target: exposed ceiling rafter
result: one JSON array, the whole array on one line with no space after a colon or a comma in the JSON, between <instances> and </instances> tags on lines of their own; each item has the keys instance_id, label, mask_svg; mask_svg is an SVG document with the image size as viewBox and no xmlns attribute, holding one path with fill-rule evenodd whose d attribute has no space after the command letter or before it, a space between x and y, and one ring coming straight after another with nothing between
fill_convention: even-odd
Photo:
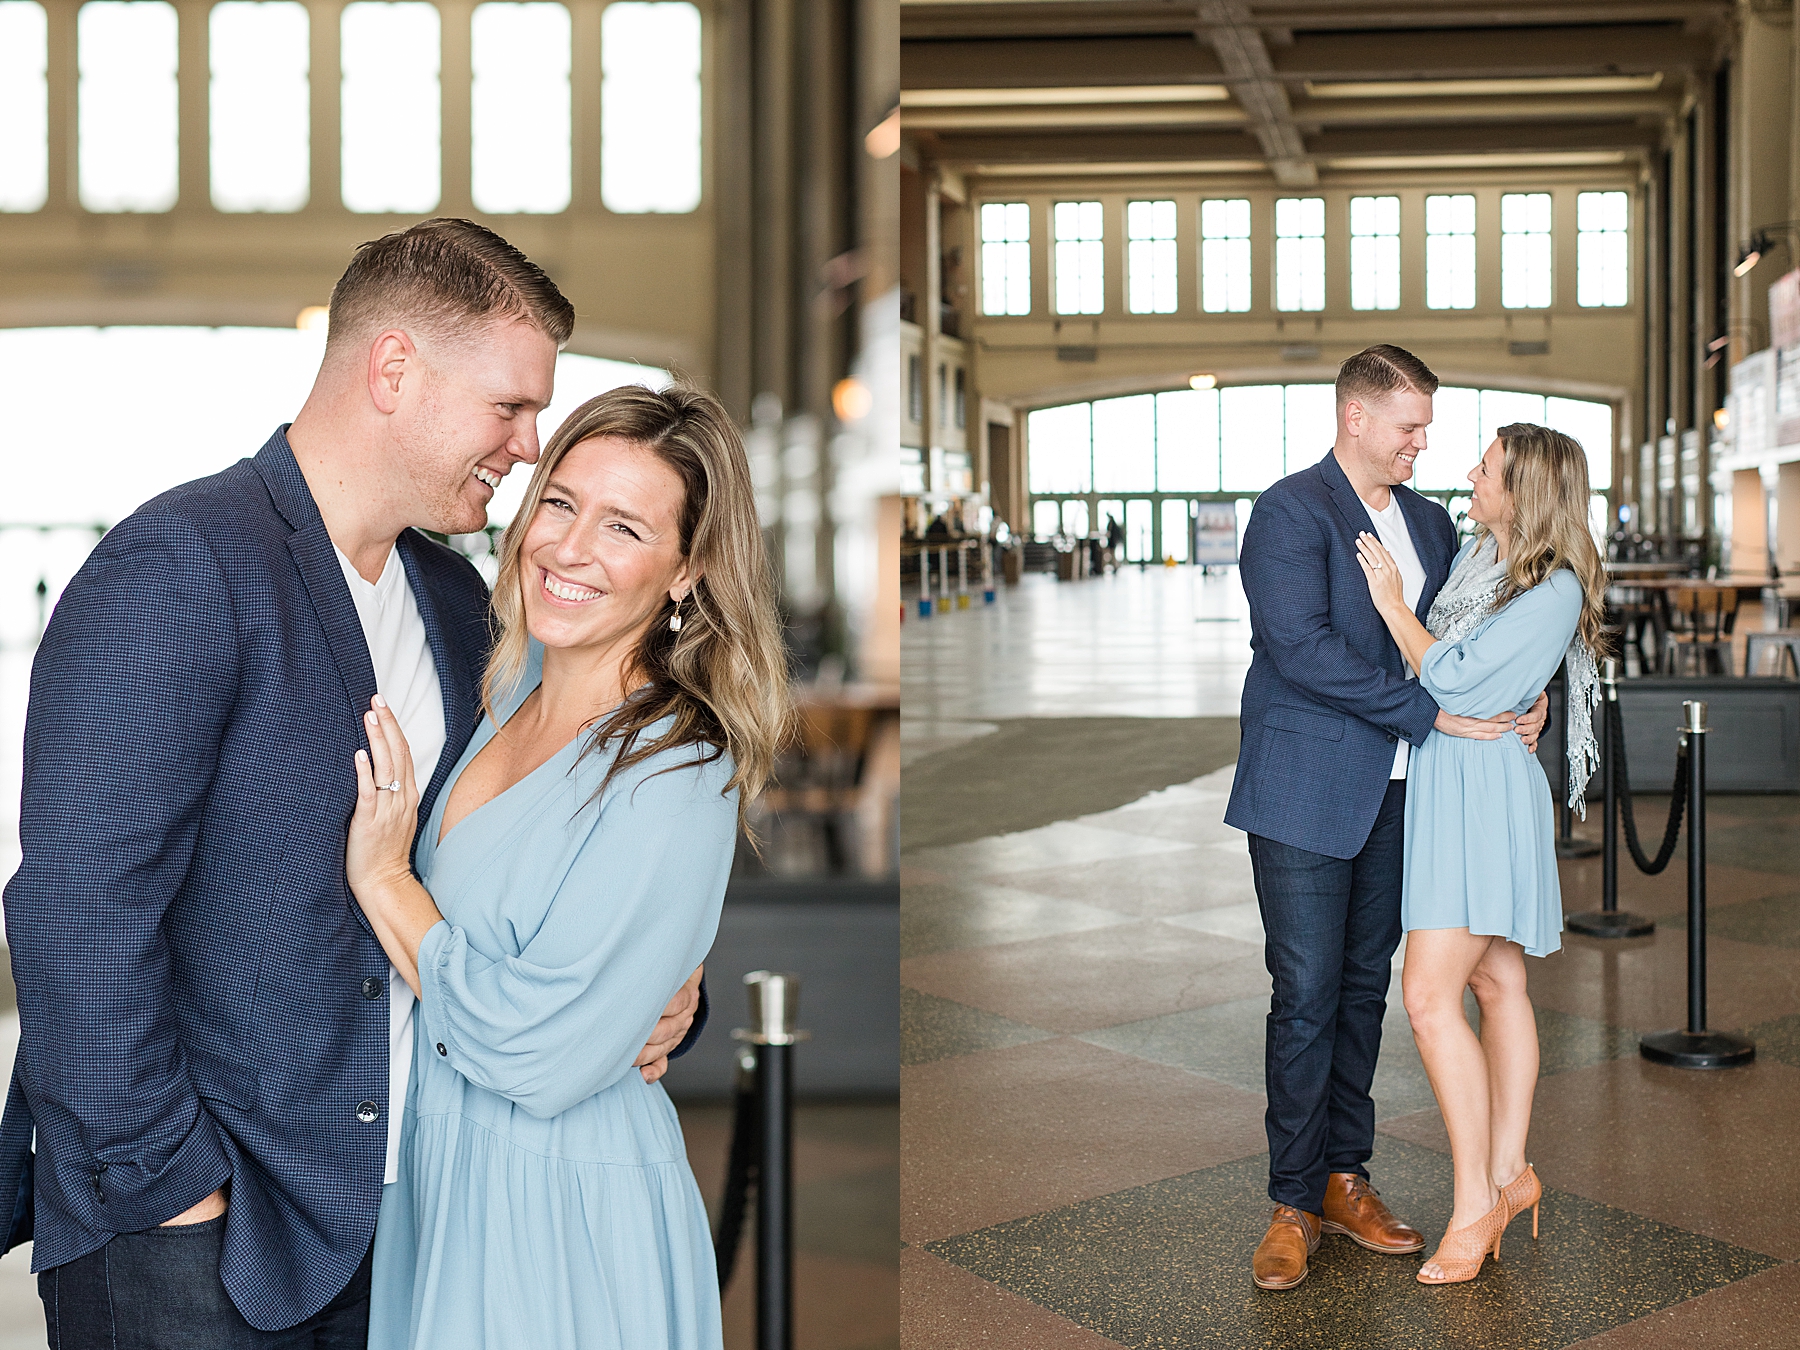
<instances>
[{"instance_id":1,"label":"exposed ceiling rafter","mask_svg":"<svg viewBox=\"0 0 1800 1350\"><path fill-rule=\"evenodd\" d=\"M1278 80L1262 32L1253 25L1250 7L1246 0L1198 0L1199 37L1211 44L1259 143L1277 182L1286 187L1305 187L1317 184L1317 166L1308 156L1304 139L1293 118L1286 87Z\"/></svg>"}]
</instances>

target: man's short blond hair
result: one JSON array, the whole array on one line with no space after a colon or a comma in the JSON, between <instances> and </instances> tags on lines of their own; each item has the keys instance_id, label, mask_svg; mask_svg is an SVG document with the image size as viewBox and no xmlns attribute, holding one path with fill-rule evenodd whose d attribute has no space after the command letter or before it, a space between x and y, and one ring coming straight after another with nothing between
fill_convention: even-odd
<instances>
[{"instance_id":1,"label":"man's short blond hair","mask_svg":"<svg viewBox=\"0 0 1800 1350\"><path fill-rule=\"evenodd\" d=\"M1336 405L1341 410L1347 402L1353 399L1366 403L1407 389L1430 398L1439 386L1438 377L1416 356L1402 348L1389 344L1379 344L1367 348L1344 361L1340 367L1335 384Z\"/></svg>"},{"instance_id":2,"label":"man's short blond hair","mask_svg":"<svg viewBox=\"0 0 1800 1350\"><path fill-rule=\"evenodd\" d=\"M340 352L363 345L390 328L453 343L490 320L513 319L532 324L561 347L571 337L574 309L545 272L495 232L467 220L437 217L360 245L330 296L327 353Z\"/></svg>"}]
</instances>

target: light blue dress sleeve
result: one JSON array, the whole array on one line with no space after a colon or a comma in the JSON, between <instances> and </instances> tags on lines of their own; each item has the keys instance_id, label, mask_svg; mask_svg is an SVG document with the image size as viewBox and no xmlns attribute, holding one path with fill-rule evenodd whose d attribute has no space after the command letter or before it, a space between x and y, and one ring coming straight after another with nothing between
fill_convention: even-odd
<instances>
[{"instance_id":1,"label":"light blue dress sleeve","mask_svg":"<svg viewBox=\"0 0 1800 1350\"><path fill-rule=\"evenodd\" d=\"M463 929L441 921L425 934L419 953L421 1036L471 1083L505 1097L536 1118L553 1118L619 1080L632 1066L668 1000L703 960L715 936L736 838L736 793L721 794L733 770L728 757L698 767L688 746L674 771L661 755L621 775L607 791L593 829L564 872L554 875L555 860L546 858L545 883L556 887L540 924L513 956L476 951Z\"/></svg>"},{"instance_id":2,"label":"light blue dress sleeve","mask_svg":"<svg viewBox=\"0 0 1800 1350\"><path fill-rule=\"evenodd\" d=\"M1425 653L1418 676L1424 686L1447 712L1463 716L1490 717L1508 710L1524 712L1548 684L1564 656L1579 617L1583 595L1579 580L1566 567L1515 599L1460 640L1435 642Z\"/></svg>"}]
</instances>

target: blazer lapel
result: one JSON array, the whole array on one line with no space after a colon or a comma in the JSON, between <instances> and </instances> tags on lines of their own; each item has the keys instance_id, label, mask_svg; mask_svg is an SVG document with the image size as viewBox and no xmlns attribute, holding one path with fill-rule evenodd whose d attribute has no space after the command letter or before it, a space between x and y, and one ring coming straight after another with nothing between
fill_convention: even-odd
<instances>
[{"instance_id":1,"label":"blazer lapel","mask_svg":"<svg viewBox=\"0 0 1800 1350\"><path fill-rule=\"evenodd\" d=\"M1396 488L1408 530L1425 572L1425 581L1415 613L1422 623L1437 593L1447 579L1452 555L1445 553L1441 545L1441 532L1430 528L1428 512L1439 507L1413 491Z\"/></svg>"},{"instance_id":2,"label":"blazer lapel","mask_svg":"<svg viewBox=\"0 0 1800 1350\"><path fill-rule=\"evenodd\" d=\"M1354 538L1360 532L1373 531L1374 526L1365 506L1350 484L1334 453L1328 452L1318 465L1323 480L1331 491L1331 500Z\"/></svg>"},{"instance_id":3,"label":"blazer lapel","mask_svg":"<svg viewBox=\"0 0 1800 1350\"><path fill-rule=\"evenodd\" d=\"M368 746L361 718L376 690L376 682L365 637L334 546L285 437L285 425L272 436L252 462L268 486L275 506L293 530L287 542L340 674L360 746Z\"/></svg>"},{"instance_id":4,"label":"blazer lapel","mask_svg":"<svg viewBox=\"0 0 1800 1350\"><path fill-rule=\"evenodd\" d=\"M417 604L436 667L443 701L446 741L430 783L422 789L419 807L419 829L423 828L435 802L473 732L479 705L475 684L477 655L464 651L452 626L446 622L445 602L422 567L417 552L418 536L409 529L396 542Z\"/></svg>"}]
</instances>

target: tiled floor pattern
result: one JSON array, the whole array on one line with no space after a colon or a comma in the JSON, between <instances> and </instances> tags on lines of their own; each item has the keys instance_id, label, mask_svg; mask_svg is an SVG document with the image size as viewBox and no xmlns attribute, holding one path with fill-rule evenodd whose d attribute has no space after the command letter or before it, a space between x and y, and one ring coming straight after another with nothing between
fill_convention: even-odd
<instances>
[{"instance_id":1,"label":"tiled floor pattern","mask_svg":"<svg viewBox=\"0 0 1800 1350\"><path fill-rule=\"evenodd\" d=\"M1268 984L1244 838L1220 823L1232 771L1228 768L1112 811L967 844L910 850L903 858L902 1340L908 1347L1379 1347L1383 1349L1800 1347L1800 1166L1800 801L1718 797L1709 812L1709 960L1712 1026L1749 1029L1760 1050L1752 1067L1705 1074L1652 1066L1636 1053L1639 1032L1679 1025L1685 1016L1685 871L1621 876L1621 905L1658 918L1656 935L1620 944L1570 937L1562 954L1529 965L1544 1057L1530 1152L1546 1184L1541 1242L1521 1219L1508 1236L1505 1261L1471 1285L1428 1290L1411 1279L1421 1258L1379 1258L1335 1237L1324 1241L1308 1282L1288 1294L1259 1293L1249 1282L1249 1256L1267 1218L1262 1059ZM1436 1237L1446 1223L1451 1189L1447 1139L1399 1004L1395 981L1375 1090L1379 1118L1374 1180L1397 1210ZM1562 864L1566 908L1598 907L1598 859Z\"/></svg>"}]
</instances>

